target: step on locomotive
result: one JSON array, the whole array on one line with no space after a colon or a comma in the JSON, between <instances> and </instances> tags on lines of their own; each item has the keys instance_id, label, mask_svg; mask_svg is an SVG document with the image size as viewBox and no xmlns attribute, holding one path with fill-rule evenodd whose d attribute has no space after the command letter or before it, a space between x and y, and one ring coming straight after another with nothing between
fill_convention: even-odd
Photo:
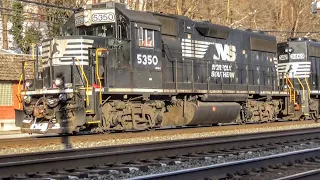
<instances>
[{"instance_id":1,"label":"step on locomotive","mask_svg":"<svg viewBox=\"0 0 320 180\"><path fill-rule=\"evenodd\" d=\"M196 21L184 16L130 10L126 5L113 2L87 5L72 15L62 28L61 36L43 40L41 45L42 49L42 56L34 60L34 78L25 75L26 61L23 67L23 89L20 93L22 108L16 110L16 124L24 133L72 133L82 131L106 132L136 130L152 130L156 128L170 126L208 126L227 123L235 123L239 124L269 122L280 120L294 120L317 119L319 115L319 72L320 44L315 41L302 38L290 39L286 42L278 43L275 37L251 30L240 30L206 22Z\"/></svg>"}]
</instances>

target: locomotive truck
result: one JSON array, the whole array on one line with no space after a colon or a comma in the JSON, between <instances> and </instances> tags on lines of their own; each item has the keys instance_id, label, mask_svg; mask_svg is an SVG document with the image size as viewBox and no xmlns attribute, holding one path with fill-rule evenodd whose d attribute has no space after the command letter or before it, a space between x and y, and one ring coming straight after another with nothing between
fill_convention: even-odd
<instances>
[{"instance_id":1,"label":"locomotive truck","mask_svg":"<svg viewBox=\"0 0 320 180\"><path fill-rule=\"evenodd\" d=\"M126 5L113 2L87 5L72 15L62 28L61 36L42 40L42 57L34 59L34 78L27 78L24 73L22 83L24 88L20 93L22 108L16 110L16 125L20 127L22 132L35 133L70 133L88 130L98 132L137 130L151 130L166 126L208 126L227 123L251 123L272 122L280 119L291 120L317 119L319 115L319 69L320 45L317 41L301 38L295 38L278 44L275 37L257 31L233 29L212 23L192 20L184 16L130 10Z\"/></svg>"}]
</instances>

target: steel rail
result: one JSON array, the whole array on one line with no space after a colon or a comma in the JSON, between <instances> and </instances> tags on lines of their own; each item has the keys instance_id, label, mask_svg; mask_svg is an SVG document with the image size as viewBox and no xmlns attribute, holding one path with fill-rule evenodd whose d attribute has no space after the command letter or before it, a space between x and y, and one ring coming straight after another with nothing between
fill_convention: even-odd
<instances>
[{"instance_id":1,"label":"steel rail","mask_svg":"<svg viewBox=\"0 0 320 180\"><path fill-rule=\"evenodd\" d=\"M314 169L316 170L307 171L302 173L298 173L293 175L288 176L276 179L274 180L311 180L320 179L320 169Z\"/></svg>"},{"instance_id":2,"label":"steel rail","mask_svg":"<svg viewBox=\"0 0 320 180\"><path fill-rule=\"evenodd\" d=\"M262 157L245 160L238 161L219 164L202 167L181 170L170 172L156 174L143 176L132 178L129 180L139 180L150 179L154 180L158 179L165 180L171 180L182 179L187 180L211 178L216 179L213 177L221 177L228 173L233 173L239 171L239 172L255 168L261 168L266 167L277 164L280 164L284 162L299 160L319 156L320 154L320 148L313 148L315 149L310 149L291 152L273 155ZM316 176L320 178L320 170L314 170L316 171L311 171L304 173L297 174L296 176L292 176L285 178L281 178L277 180L290 180L303 178L304 180L308 176L314 179Z\"/></svg>"},{"instance_id":3,"label":"steel rail","mask_svg":"<svg viewBox=\"0 0 320 180\"><path fill-rule=\"evenodd\" d=\"M19 145L19 146L26 145L43 144L47 143L52 144L61 144L62 139L62 136L57 134L52 134L38 135L26 137L9 137L1 138L2 133L1 135L0 133L0 144L4 147L11 147ZM138 131L116 132L112 132L108 134L96 134L92 133L92 134L88 133L80 134L70 135L71 141L74 141L78 139L76 138L83 138L83 140L87 141L86 138L102 138L106 139L107 137L105 136L113 136L113 137L120 134L120 136L124 135L128 137L139 137L139 133L150 133L150 135L153 135L153 132L162 133L171 132L176 133L180 133L185 130L186 131L190 129L201 128L209 128L206 126L198 127L194 127L190 126L192 127L174 128L158 128L157 131L148 131L150 132L142 131ZM2 134L5 136L10 135L14 135L12 134Z\"/></svg>"},{"instance_id":4,"label":"steel rail","mask_svg":"<svg viewBox=\"0 0 320 180\"><path fill-rule=\"evenodd\" d=\"M40 136L19 137L14 137L8 138L10 137L2 138L0 139L0 143L2 146L3 147L10 147L28 145L41 144L45 143L54 144L60 144L61 142L61 136L55 135L48 135L42 136L38 135ZM83 136L85 136L84 134Z\"/></svg>"},{"instance_id":5,"label":"steel rail","mask_svg":"<svg viewBox=\"0 0 320 180\"><path fill-rule=\"evenodd\" d=\"M0 156L0 178L8 177L8 176L33 172L47 172L54 169L56 170L82 168L99 165L117 164L141 160L153 160L159 157L174 157L194 153L209 152L214 150L218 150L238 148L272 144L303 140L318 139L320 138L320 128L306 128L304 129L300 129L272 132L257 133L237 135L181 140L155 142L126 145L113 146L89 148L53 151L8 155Z\"/></svg>"},{"instance_id":6,"label":"steel rail","mask_svg":"<svg viewBox=\"0 0 320 180\"><path fill-rule=\"evenodd\" d=\"M125 136L127 138L147 136L152 135L150 136L168 135L169 131L171 136L172 133L176 134L182 134L198 133L202 132L201 128L205 129L204 132L209 132L208 128L210 128L210 131L220 131L218 126L216 127L200 126L202 127L189 126L191 127L164 127L156 129L156 131L138 131L116 132L112 132L108 134L93 134L87 133L72 135L70 137L72 142L78 142L89 141L92 139L96 141L100 139L109 139L110 135L113 138L117 138ZM2 145L2 148L7 147L13 147L32 146L46 144L61 144L62 142L61 136L56 134L52 134L38 135L26 137L9 137L1 138L2 135L6 136L8 135L10 136L14 134L0 134L0 145ZM239 129L256 128L263 128L266 126L260 126L256 124L248 124L243 126ZM291 124L291 122L280 122L279 125L282 126L299 125L300 123L295 124ZM224 125L225 130L232 130L229 125ZM191 131L195 130L195 132Z\"/></svg>"}]
</instances>

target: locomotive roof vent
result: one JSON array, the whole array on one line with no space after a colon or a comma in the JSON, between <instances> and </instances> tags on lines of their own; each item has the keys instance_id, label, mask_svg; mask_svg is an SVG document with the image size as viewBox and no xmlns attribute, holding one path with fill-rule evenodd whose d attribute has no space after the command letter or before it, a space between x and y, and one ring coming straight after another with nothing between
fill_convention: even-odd
<instances>
[{"instance_id":1,"label":"locomotive roof vent","mask_svg":"<svg viewBox=\"0 0 320 180\"><path fill-rule=\"evenodd\" d=\"M310 39L303 37L297 37L293 38L289 38L288 41L307 41Z\"/></svg>"},{"instance_id":2,"label":"locomotive roof vent","mask_svg":"<svg viewBox=\"0 0 320 180\"><path fill-rule=\"evenodd\" d=\"M250 29L246 29L246 31L257 33L261 34L265 34L265 32L257 30L253 30L249 28Z\"/></svg>"},{"instance_id":3,"label":"locomotive roof vent","mask_svg":"<svg viewBox=\"0 0 320 180\"><path fill-rule=\"evenodd\" d=\"M211 20L209 19L205 19L202 18L198 19L194 19L194 21L199 22L211 23Z\"/></svg>"}]
</instances>

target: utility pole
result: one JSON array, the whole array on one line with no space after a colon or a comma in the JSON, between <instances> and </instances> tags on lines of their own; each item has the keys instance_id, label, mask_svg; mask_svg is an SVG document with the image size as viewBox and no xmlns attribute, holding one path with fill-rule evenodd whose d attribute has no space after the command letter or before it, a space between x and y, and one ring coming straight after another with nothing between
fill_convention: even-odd
<instances>
[{"instance_id":1,"label":"utility pole","mask_svg":"<svg viewBox=\"0 0 320 180\"><path fill-rule=\"evenodd\" d=\"M3 47L1 48L8 50L8 25L7 27L8 23L8 14L7 14L8 12L4 9L2 9L2 31L3 43ZM8 0L3 0L2 3L2 7L4 8L8 8Z\"/></svg>"}]
</instances>

